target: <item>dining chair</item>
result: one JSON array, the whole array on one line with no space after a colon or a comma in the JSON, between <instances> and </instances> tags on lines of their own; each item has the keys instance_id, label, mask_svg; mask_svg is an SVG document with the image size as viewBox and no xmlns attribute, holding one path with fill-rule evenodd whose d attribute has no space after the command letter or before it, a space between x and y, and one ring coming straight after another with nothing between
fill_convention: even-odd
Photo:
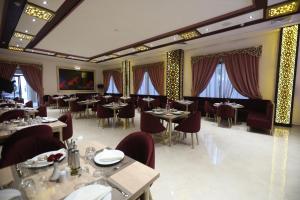
<instances>
[{"instance_id":1,"label":"dining chair","mask_svg":"<svg viewBox=\"0 0 300 200\"><path fill-rule=\"evenodd\" d=\"M151 110L150 103L148 105L148 102L141 99L139 103L140 112L144 112L145 111Z\"/></svg>"},{"instance_id":2,"label":"dining chair","mask_svg":"<svg viewBox=\"0 0 300 200\"><path fill-rule=\"evenodd\" d=\"M60 111L60 113L66 112L68 108L68 103L63 100L65 98L62 98L58 99L58 107Z\"/></svg>"},{"instance_id":3,"label":"dining chair","mask_svg":"<svg viewBox=\"0 0 300 200\"><path fill-rule=\"evenodd\" d=\"M9 108L15 107L15 104L11 103L4 103L0 105L0 108L10 107Z\"/></svg>"},{"instance_id":4,"label":"dining chair","mask_svg":"<svg viewBox=\"0 0 300 200\"><path fill-rule=\"evenodd\" d=\"M221 121L224 119L228 121L229 128L230 127L232 126L232 122L235 116L235 111L233 107L232 109L232 106L224 104L222 104L218 106L216 114L218 123L218 126L220 126Z\"/></svg>"},{"instance_id":5,"label":"dining chair","mask_svg":"<svg viewBox=\"0 0 300 200\"><path fill-rule=\"evenodd\" d=\"M0 123L2 123L4 121L8 121L13 119L24 118L25 114L24 110L18 109L13 109L15 110L10 110L5 112L0 115Z\"/></svg>"},{"instance_id":6,"label":"dining chair","mask_svg":"<svg viewBox=\"0 0 300 200\"><path fill-rule=\"evenodd\" d=\"M74 113L76 118L77 116L78 118L78 114L81 118L81 115L84 111L85 113L85 106L81 105L79 105L77 101L73 101L71 102L70 103L70 110L72 114Z\"/></svg>"},{"instance_id":7,"label":"dining chair","mask_svg":"<svg viewBox=\"0 0 300 200\"><path fill-rule=\"evenodd\" d=\"M125 155L130 157L154 169L155 167L155 151L153 138L149 134L142 132L134 132L125 137L117 146L116 149L119 150L123 151Z\"/></svg>"},{"instance_id":8,"label":"dining chair","mask_svg":"<svg viewBox=\"0 0 300 200\"><path fill-rule=\"evenodd\" d=\"M124 123L124 129L128 127L127 126L129 123L129 119L132 119L132 124L134 125L135 109L134 104L132 102L128 102L128 105L125 106L119 110L118 117L119 119L123 119L125 120Z\"/></svg>"},{"instance_id":9,"label":"dining chair","mask_svg":"<svg viewBox=\"0 0 300 200\"><path fill-rule=\"evenodd\" d=\"M31 100L25 103L25 107L31 107L32 109L33 105L33 102Z\"/></svg>"},{"instance_id":10,"label":"dining chair","mask_svg":"<svg viewBox=\"0 0 300 200\"><path fill-rule=\"evenodd\" d=\"M98 105L97 110L97 118L99 118L99 124L98 122L99 126L101 125L104 129L104 121L106 118L109 124L109 119L114 117L114 115L113 110L110 109L105 107L102 105Z\"/></svg>"},{"instance_id":11,"label":"dining chair","mask_svg":"<svg viewBox=\"0 0 300 200\"><path fill-rule=\"evenodd\" d=\"M18 103L20 103L24 104L24 99L19 97L15 97L13 100Z\"/></svg>"},{"instance_id":12,"label":"dining chair","mask_svg":"<svg viewBox=\"0 0 300 200\"><path fill-rule=\"evenodd\" d=\"M197 143L199 146L198 134L196 134L200 131L201 123L201 113L198 111L192 114L187 118L186 118L180 122L178 126L175 127L175 130L178 131L179 131L179 133L183 132L185 136L186 133L190 133L191 135L192 144L192 148L194 148L194 133L196 136Z\"/></svg>"},{"instance_id":13,"label":"dining chair","mask_svg":"<svg viewBox=\"0 0 300 200\"><path fill-rule=\"evenodd\" d=\"M65 142L66 146L68 146L68 141L73 135L73 128L72 117L70 112L68 112L58 118L58 120L68 125L65 127L63 127L62 132L63 141Z\"/></svg>"},{"instance_id":14,"label":"dining chair","mask_svg":"<svg viewBox=\"0 0 300 200\"><path fill-rule=\"evenodd\" d=\"M37 108L38 112L34 115L42 117L47 117L47 109L46 105L41 105Z\"/></svg>"},{"instance_id":15,"label":"dining chair","mask_svg":"<svg viewBox=\"0 0 300 200\"><path fill-rule=\"evenodd\" d=\"M205 101L204 104L204 110L206 114L206 118L208 118L212 116L214 117L215 121L217 120L216 113L217 109L208 102L210 101Z\"/></svg>"},{"instance_id":16,"label":"dining chair","mask_svg":"<svg viewBox=\"0 0 300 200\"><path fill-rule=\"evenodd\" d=\"M140 124L140 128L142 132L153 134L153 136L158 134L160 135L162 140L164 139L163 137L166 133L166 129L161 122L160 119L150 114L145 112L141 112Z\"/></svg>"},{"instance_id":17,"label":"dining chair","mask_svg":"<svg viewBox=\"0 0 300 200\"><path fill-rule=\"evenodd\" d=\"M8 138L4 143L3 148L1 154L0 164L0 168L19 163L31 158L42 153L50 151L57 150L61 148L65 148L65 145L53 136L52 130L50 126L44 125L37 125L22 129L17 131Z\"/></svg>"}]
</instances>

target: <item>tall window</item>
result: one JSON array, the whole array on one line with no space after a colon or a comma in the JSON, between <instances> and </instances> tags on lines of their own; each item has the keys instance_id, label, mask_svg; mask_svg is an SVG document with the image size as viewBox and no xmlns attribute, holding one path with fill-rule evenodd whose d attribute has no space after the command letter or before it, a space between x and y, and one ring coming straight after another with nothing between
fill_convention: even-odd
<instances>
[{"instance_id":1,"label":"tall window","mask_svg":"<svg viewBox=\"0 0 300 200\"><path fill-rule=\"evenodd\" d=\"M228 98L243 99L247 99L247 97L245 97L240 94L235 90L230 81L224 63L219 63L221 64L218 64L214 73L208 85L204 91L198 96L202 97L206 97L223 98Z\"/></svg>"},{"instance_id":2,"label":"tall window","mask_svg":"<svg viewBox=\"0 0 300 200\"><path fill-rule=\"evenodd\" d=\"M30 86L25 79L21 70L19 69L17 69L12 79L12 81L15 81L14 86L14 91L11 93L3 93L4 96L10 98L12 98L19 97L24 99L24 102L31 101L29 100L33 101L34 106L36 106L38 103L37 94Z\"/></svg>"},{"instance_id":3,"label":"tall window","mask_svg":"<svg viewBox=\"0 0 300 200\"><path fill-rule=\"evenodd\" d=\"M110 77L109 86L106 92L107 93L113 93L118 94L119 92L115 84L115 82L112 76Z\"/></svg>"},{"instance_id":4,"label":"tall window","mask_svg":"<svg viewBox=\"0 0 300 200\"><path fill-rule=\"evenodd\" d=\"M143 81L139 90L138 89L138 94L145 95L159 95L155 88L154 87L149 76L148 72L145 72L144 74Z\"/></svg>"}]
</instances>

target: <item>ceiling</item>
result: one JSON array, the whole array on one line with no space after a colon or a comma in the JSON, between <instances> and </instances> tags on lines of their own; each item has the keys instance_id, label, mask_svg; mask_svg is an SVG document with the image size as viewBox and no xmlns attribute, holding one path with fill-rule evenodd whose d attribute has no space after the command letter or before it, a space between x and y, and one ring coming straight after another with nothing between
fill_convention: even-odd
<instances>
[{"instance_id":1,"label":"ceiling","mask_svg":"<svg viewBox=\"0 0 300 200\"><path fill-rule=\"evenodd\" d=\"M74 0L70 1L60 0L4 0L0 5L3 10L1 17L2 22L0 32L1 48L17 47L26 52L88 62L105 62L112 60L126 59L129 55L146 55L152 52L159 52L163 49L181 47L189 48L193 44L213 35L221 35L231 31L245 27L263 24L263 28L269 28L270 23L264 14L267 7L283 2L285 0L232 0L228 1L210 0L190 0L186 1L178 0L129 0L125 1L113 0ZM33 5L54 15L50 21L31 16L25 13L28 5ZM30 35L33 39L22 39L15 36L15 31ZM195 30L197 35L193 38L186 38L180 34ZM141 50L139 46L146 47ZM299 8L298 10L293 15L299 13Z\"/></svg>"}]
</instances>

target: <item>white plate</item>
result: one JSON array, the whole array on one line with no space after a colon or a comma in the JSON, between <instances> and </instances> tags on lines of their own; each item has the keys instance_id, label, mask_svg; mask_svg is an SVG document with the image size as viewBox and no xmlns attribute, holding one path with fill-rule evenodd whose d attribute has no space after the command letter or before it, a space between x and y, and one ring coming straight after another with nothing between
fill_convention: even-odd
<instances>
[{"instance_id":1,"label":"white plate","mask_svg":"<svg viewBox=\"0 0 300 200\"><path fill-rule=\"evenodd\" d=\"M43 117L42 119L42 123L52 123L58 121L58 119L56 118L47 117Z\"/></svg>"},{"instance_id":2,"label":"white plate","mask_svg":"<svg viewBox=\"0 0 300 200\"><path fill-rule=\"evenodd\" d=\"M98 153L94 156L94 162L100 165L110 165L115 164L121 161L124 157L125 156L123 152L119 150L110 150L104 149L104 150ZM109 158L111 157L112 159Z\"/></svg>"},{"instance_id":3,"label":"white plate","mask_svg":"<svg viewBox=\"0 0 300 200\"><path fill-rule=\"evenodd\" d=\"M152 113L160 115L165 113L161 111L155 111Z\"/></svg>"},{"instance_id":4,"label":"white plate","mask_svg":"<svg viewBox=\"0 0 300 200\"><path fill-rule=\"evenodd\" d=\"M82 187L68 195L64 200L98 200L110 200L112 199L111 188L109 188L106 186L101 185L97 184L92 184L94 185L89 185ZM102 190L108 190L103 192L105 192L105 193L109 192L105 197L101 198L97 198L97 192L99 195L99 191L101 191ZM90 196L87 196L88 195Z\"/></svg>"},{"instance_id":5,"label":"white plate","mask_svg":"<svg viewBox=\"0 0 300 200\"><path fill-rule=\"evenodd\" d=\"M179 115L183 113L183 111L174 111L176 112L172 112L172 114Z\"/></svg>"},{"instance_id":6,"label":"white plate","mask_svg":"<svg viewBox=\"0 0 300 200\"><path fill-rule=\"evenodd\" d=\"M48 157L53 154L61 153L63 154L59 160L59 161L63 160L66 156L66 154L65 149L59 149L61 150L46 152L36 156L31 159L28 160L24 162L25 166L25 167L30 168L39 168L48 166L53 164L53 162L47 162L47 157Z\"/></svg>"},{"instance_id":7,"label":"white plate","mask_svg":"<svg viewBox=\"0 0 300 200\"><path fill-rule=\"evenodd\" d=\"M0 190L0 199L3 200L10 200L16 197L20 197L21 195L20 191L15 189L4 189Z\"/></svg>"}]
</instances>

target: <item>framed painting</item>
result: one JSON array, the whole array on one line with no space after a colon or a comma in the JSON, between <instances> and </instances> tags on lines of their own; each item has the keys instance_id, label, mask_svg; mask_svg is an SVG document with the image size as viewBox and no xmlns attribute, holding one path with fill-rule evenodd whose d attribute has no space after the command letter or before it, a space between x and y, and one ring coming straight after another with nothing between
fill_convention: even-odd
<instances>
[{"instance_id":1,"label":"framed painting","mask_svg":"<svg viewBox=\"0 0 300 200\"><path fill-rule=\"evenodd\" d=\"M58 90L61 91L71 90L74 91L94 91L95 89L95 72L92 70L77 70L69 68L57 67L58 86Z\"/></svg>"}]
</instances>

